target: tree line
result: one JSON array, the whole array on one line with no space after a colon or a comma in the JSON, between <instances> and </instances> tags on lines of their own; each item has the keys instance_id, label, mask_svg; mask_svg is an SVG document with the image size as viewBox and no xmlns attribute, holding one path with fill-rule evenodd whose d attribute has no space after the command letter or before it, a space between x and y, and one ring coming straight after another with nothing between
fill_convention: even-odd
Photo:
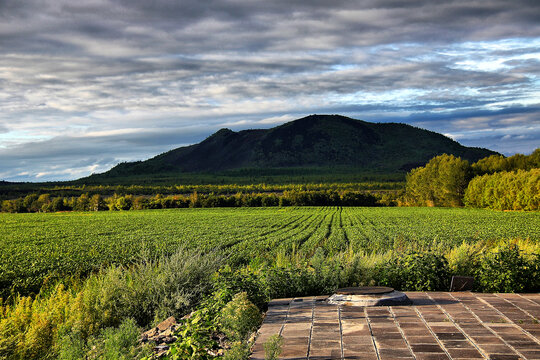
<instances>
[{"instance_id":1,"label":"tree line","mask_svg":"<svg viewBox=\"0 0 540 360\"><path fill-rule=\"evenodd\" d=\"M538 210L540 207L540 168L536 168L528 171L524 170L495 172L494 174L487 174L473 178L469 184L464 195L464 203L468 206L482 208L488 208L500 210Z\"/></svg>"},{"instance_id":2,"label":"tree line","mask_svg":"<svg viewBox=\"0 0 540 360\"><path fill-rule=\"evenodd\" d=\"M507 158L500 155L493 155L482 159L472 164L456 156L444 154L433 158L425 166L414 169L407 175L405 194L400 203L404 205L429 206L466 206L504 210L538 210L540 203L540 147L529 155L517 154Z\"/></svg>"},{"instance_id":3,"label":"tree line","mask_svg":"<svg viewBox=\"0 0 540 360\"><path fill-rule=\"evenodd\" d=\"M393 194L383 194L360 191L347 191L324 190L316 191L291 190L280 193L237 193L232 195L214 194L200 194L195 191L188 195L173 195L165 196L161 194L151 196L121 195L115 194L106 198L99 194L89 195L84 193L79 197L52 197L48 194L30 194L25 197L12 200L4 200L1 204L1 211L12 213L41 212L76 211L134 210L153 209L188 208L237 207L301 206L376 206L393 204Z\"/></svg>"},{"instance_id":4,"label":"tree line","mask_svg":"<svg viewBox=\"0 0 540 360\"><path fill-rule=\"evenodd\" d=\"M229 195L239 193L280 193L284 191L320 191L324 190L345 191L368 191L391 190L402 190L405 182L399 182L369 182L347 183L302 183L280 184L264 184L266 183L244 185L238 184L209 184L191 185L187 184L171 185L72 185L58 185L23 183L4 184L0 183L0 201L14 199L36 194L40 195L47 194L51 197L78 197L85 194L91 197L97 194L108 197L118 194L123 196L132 195L154 196L158 194L167 195L176 195L181 194L188 195L194 192L201 194L208 194Z\"/></svg>"}]
</instances>

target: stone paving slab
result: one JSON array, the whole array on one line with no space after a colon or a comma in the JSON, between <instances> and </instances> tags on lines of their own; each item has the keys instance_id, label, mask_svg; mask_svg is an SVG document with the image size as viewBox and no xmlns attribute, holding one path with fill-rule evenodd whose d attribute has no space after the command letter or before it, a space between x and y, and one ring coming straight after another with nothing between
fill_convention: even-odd
<instances>
[{"instance_id":1,"label":"stone paving slab","mask_svg":"<svg viewBox=\"0 0 540 360\"><path fill-rule=\"evenodd\" d=\"M540 360L540 294L485 294L465 292L406 292L413 303L407 306L360 307L329 305L324 296L274 300L269 304L269 308L253 349L252 360L264 360L263 344L274 334L280 334L283 338L283 349L280 360L324 360L331 359L378 360L397 359L436 360L443 359Z\"/></svg>"}]
</instances>

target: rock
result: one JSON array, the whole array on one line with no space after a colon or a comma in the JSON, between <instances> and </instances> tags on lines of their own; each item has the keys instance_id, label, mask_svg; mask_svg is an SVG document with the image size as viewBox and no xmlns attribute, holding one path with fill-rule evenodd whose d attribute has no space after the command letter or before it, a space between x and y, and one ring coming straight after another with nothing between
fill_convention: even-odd
<instances>
[{"instance_id":1,"label":"rock","mask_svg":"<svg viewBox=\"0 0 540 360\"><path fill-rule=\"evenodd\" d=\"M176 329L173 329L172 327L170 328L169 328L162 332L160 335L161 336L167 337L173 335L173 334Z\"/></svg>"},{"instance_id":2,"label":"rock","mask_svg":"<svg viewBox=\"0 0 540 360\"><path fill-rule=\"evenodd\" d=\"M161 332L162 332L168 329L172 326L176 324L176 319L172 316L157 325L156 329L157 329Z\"/></svg>"},{"instance_id":3,"label":"rock","mask_svg":"<svg viewBox=\"0 0 540 360\"><path fill-rule=\"evenodd\" d=\"M159 331L157 331L157 328L153 328L153 329L147 331L142 334L139 340L139 342L146 342L150 341L156 337L159 333Z\"/></svg>"},{"instance_id":4,"label":"rock","mask_svg":"<svg viewBox=\"0 0 540 360\"><path fill-rule=\"evenodd\" d=\"M168 344L174 343L177 339L176 337L172 336L166 336L168 337L164 337L162 340L163 343Z\"/></svg>"},{"instance_id":5,"label":"rock","mask_svg":"<svg viewBox=\"0 0 540 360\"><path fill-rule=\"evenodd\" d=\"M165 345L159 345L153 348L157 358L161 358L168 354L169 346Z\"/></svg>"},{"instance_id":6,"label":"rock","mask_svg":"<svg viewBox=\"0 0 540 360\"><path fill-rule=\"evenodd\" d=\"M144 343L153 342L157 345L153 348L155 356L159 358L163 357L168 354L169 348L168 344L174 343L178 338L173 335L179 326L177 323L175 318L171 316L159 324L155 327L143 333L139 339L139 342Z\"/></svg>"}]
</instances>

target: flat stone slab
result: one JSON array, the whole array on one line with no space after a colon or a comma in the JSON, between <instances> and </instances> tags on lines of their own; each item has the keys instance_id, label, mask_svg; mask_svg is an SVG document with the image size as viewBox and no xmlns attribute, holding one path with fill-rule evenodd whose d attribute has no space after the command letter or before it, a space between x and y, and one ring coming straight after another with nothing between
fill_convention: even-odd
<instances>
[{"instance_id":1,"label":"flat stone slab","mask_svg":"<svg viewBox=\"0 0 540 360\"><path fill-rule=\"evenodd\" d=\"M411 302L405 294L387 287L386 289L390 289L390 292L383 292L372 294L366 294L350 292L339 293L339 291L328 298L328 302L333 305L352 306L386 306L409 305Z\"/></svg>"},{"instance_id":2,"label":"flat stone slab","mask_svg":"<svg viewBox=\"0 0 540 360\"><path fill-rule=\"evenodd\" d=\"M445 359L473 359L512 360L516 359L540 360L540 294L485 294L465 292L406 292L413 305L403 306L355 307L328 304L326 296L274 300L269 303L269 308L253 349L252 360L261 360L265 358L263 345L273 334L280 334L284 339L280 359L295 360L355 359L360 360L413 359L420 360Z\"/></svg>"}]
</instances>

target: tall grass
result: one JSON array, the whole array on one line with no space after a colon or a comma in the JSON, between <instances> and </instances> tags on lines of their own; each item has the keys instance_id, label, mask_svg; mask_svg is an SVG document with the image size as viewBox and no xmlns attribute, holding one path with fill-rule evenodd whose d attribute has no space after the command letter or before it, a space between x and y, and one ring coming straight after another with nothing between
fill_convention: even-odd
<instances>
[{"instance_id":1,"label":"tall grass","mask_svg":"<svg viewBox=\"0 0 540 360\"><path fill-rule=\"evenodd\" d=\"M540 243L529 239L512 239L466 243L450 248L435 244L428 249L398 246L383 254L355 251L350 247L342 252L330 255L320 246L308 257L301 257L298 252L282 253L272 262L265 258L254 258L249 265L234 268L226 265L227 260L214 253L206 254L181 248L173 255L156 260L142 260L129 267L112 266L81 280L73 279L44 289L35 297L18 296L0 306L0 359L51 359L86 358L90 359L137 358L148 355L148 349L137 347L136 337L142 330L171 315L179 317L192 311L205 296L220 290L232 295L245 291L250 300L261 309L270 298L330 294L339 287L362 285L390 284L400 290L447 290L450 275L470 275L476 277L476 291L540 291Z\"/></svg>"},{"instance_id":2,"label":"tall grass","mask_svg":"<svg viewBox=\"0 0 540 360\"><path fill-rule=\"evenodd\" d=\"M11 304L0 306L0 359L51 359L71 353L77 353L77 349L87 350L90 343L95 342L106 344L110 340L113 348L115 343L125 346L125 341L113 341L113 328L121 327L119 331L135 333L134 326L146 327L171 315L180 317L196 305L200 298L210 290L210 277L222 265L222 258L213 253L204 255L197 252L181 249L170 257L151 261L142 261L130 267L113 266L90 276L85 280L73 281L68 289L61 283L35 297L16 297Z\"/></svg>"}]
</instances>

